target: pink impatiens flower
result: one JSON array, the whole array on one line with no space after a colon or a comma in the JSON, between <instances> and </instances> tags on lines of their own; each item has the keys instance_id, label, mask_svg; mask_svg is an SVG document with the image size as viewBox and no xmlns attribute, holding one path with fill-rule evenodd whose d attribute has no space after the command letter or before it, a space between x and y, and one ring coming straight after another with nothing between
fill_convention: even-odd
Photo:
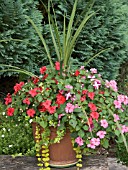
<instances>
[{"instance_id":1,"label":"pink impatiens flower","mask_svg":"<svg viewBox=\"0 0 128 170\"><path fill-rule=\"evenodd\" d=\"M87 147L94 149L95 149L95 147L100 145L100 139L98 138L93 138L90 140L90 144L87 145Z\"/></svg>"},{"instance_id":2,"label":"pink impatiens flower","mask_svg":"<svg viewBox=\"0 0 128 170\"><path fill-rule=\"evenodd\" d=\"M108 121L107 123L106 119L102 119L100 122L102 127L107 128L108 126Z\"/></svg>"},{"instance_id":3,"label":"pink impatiens flower","mask_svg":"<svg viewBox=\"0 0 128 170\"><path fill-rule=\"evenodd\" d=\"M124 98L124 105L128 105L128 96L125 95Z\"/></svg>"},{"instance_id":4,"label":"pink impatiens flower","mask_svg":"<svg viewBox=\"0 0 128 170\"><path fill-rule=\"evenodd\" d=\"M67 103L66 108L65 109L66 113L72 113L74 111L75 107L75 106L70 103Z\"/></svg>"},{"instance_id":5,"label":"pink impatiens flower","mask_svg":"<svg viewBox=\"0 0 128 170\"><path fill-rule=\"evenodd\" d=\"M118 91L117 86L117 82L115 80L111 80L110 83L107 79L105 85L107 88L111 87L116 93Z\"/></svg>"},{"instance_id":6,"label":"pink impatiens flower","mask_svg":"<svg viewBox=\"0 0 128 170\"><path fill-rule=\"evenodd\" d=\"M90 69L91 73L95 74L96 72L97 74L97 69L93 68Z\"/></svg>"},{"instance_id":7,"label":"pink impatiens flower","mask_svg":"<svg viewBox=\"0 0 128 170\"><path fill-rule=\"evenodd\" d=\"M69 89L73 89L73 86L69 85L65 85L65 88Z\"/></svg>"},{"instance_id":8,"label":"pink impatiens flower","mask_svg":"<svg viewBox=\"0 0 128 170\"><path fill-rule=\"evenodd\" d=\"M98 131L96 135L100 137L99 138L103 139L105 137L106 131Z\"/></svg>"},{"instance_id":9,"label":"pink impatiens flower","mask_svg":"<svg viewBox=\"0 0 128 170\"><path fill-rule=\"evenodd\" d=\"M114 122L118 121L119 120L120 120L119 116L116 114L112 115L114 116Z\"/></svg>"},{"instance_id":10,"label":"pink impatiens flower","mask_svg":"<svg viewBox=\"0 0 128 170\"><path fill-rule=\"evenodd\" d=\"M122 132L123 133L128 133L128 126L124 125L123 124L121 128Z\"/></svg>"},{"instance_id":11,"label":"pink impatiens flower","mask_svg":"<svg viewBox=\"0 0 128 170\"><path fill-rule=\"evenodd\" d=\"M116 108L121 109L121 102L117 100L114 100L115 109Z\"/></svg>"},{"instance_id":12,"label":"pink impatiens flower","mask_svg":"<svg viewBox=\"0 0 128 170\"><path fill-rule=\"evenodd\" d=\"M83 144L83 139L81 137L77 137L75 140L76 143L80 146L84 145Z\"/></svg>"}]
</instances>

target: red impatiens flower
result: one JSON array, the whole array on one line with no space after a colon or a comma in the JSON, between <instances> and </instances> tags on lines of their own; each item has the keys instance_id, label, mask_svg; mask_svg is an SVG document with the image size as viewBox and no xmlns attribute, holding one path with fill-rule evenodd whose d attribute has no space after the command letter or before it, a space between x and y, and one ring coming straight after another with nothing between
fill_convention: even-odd
<instances>
[{"instance_id":1,"label":"red impatiens flower","mask_svg":"<svg viewBox=\"0 0 128 170\"><path fill-rule=\"evenodd\" d=\"M94 112L97 110L97 107L94 105L96 104L90 103L88 105L93 113Z\"/></svg>"},{"instance_id":2,"label":"red impatiens flower","mask_svg":"<svg viewBox=\"0 0 128 170\"><path fill-rule=\"evenodd\" d=\"M87 94L88 90L82 90L82 94Z\"/></svg>"},{"instance_id":3,"label":"red impatiens flower","mask_svg":"<svg viewBox=\"0 0 128 170\"><path fill-rule=\"evenodd\" d=\"M94 99L95 93L93 92L88 92L88 96L92 101Z\"/></svg>"},{"instance_id":4,"label":"red impatiens flower","mask_svg":"<svg viewBox=\"0 0 128 170\"><path fill-rule=\"evenodd\" d=\"M47 109L50 114L54 114L56 111L56 106L51 106Z\"/></svg>"},{"instance_id":5,"label":"red impatiens flower","mask_svg":"<svg viewBox=\"0 0 128 170\"><path fill-rule=\"evenodd\" d=\"M62 94L57 94L56 98L57 96L57 101L56 102L58 105L63 104L65 103L66 99Z\"/></svg>"},{"instance_id":6,"label":"red impatiens flower","mask_svg":"<svg viewBox=\"0 0 128 170\"><path fill-rule=\"evenodd\" d=\"M39 78L35 77L32 77L33 83L36 84L39 82Z\"/></svg>"},{"instance_id":7,"label":"red impatiens flower","mask_svg":"<svg viewBox=\"0 0 128 170\"><path fill-rule=\"evenodd\" d=\"M74 75L77 76L81 73L77 70L76 70Z\"/></svg>"},{"instance_id":8,"label":"red impatiens flower","mask_svg":"<svg viewBox=\"0 0 128 170\"><path fill-rule=\"evenodd\" d=\"M28 116L33 117L34 117L35 112L36 113L34 109L28 109L27 112Z\"/></svg>"},{"instance_id":9,"label":"red impatiens flower","mask_svg":"<svg viewBox=\"0 0 128 170\"><path fill-rule=\"evenodd\" d=\"M46 66L44 66L40 68L40 73L43 74L45 73L47 69Z\"/></svg>"},{"instance_id":10,"label":"red impatiens flower","mask_svg":"<svg viewBox=\"0 0 128 170\"><path fill-rule=\"evenodd\" d=\"M56 70L60 70L60 62L56 62L55 64L55 68Z\"/></svg>"},{"instance_id":11,"label":"red impatiens flower","mask_svg":"<svg viewBox=\"0 0 128 170\"><path fill-rule=\"evenodd\" d=\"M8 93L6 97L5 99L4 97L5 103L7 105L12 102L12 99L10 93Z\"/></svg>"},{"instance_id":12,"label":"red impatiens flower","mask_svg":"<svg viewBox=\"0 0 128 170\"><path fill-rule=\"evenodd\" d=\"M11 107L7 109L7 115L9 116L13 116L13 114L15 110L15 109Z\"/></svg>"},{"instance_id":13,"label":"red impatiens flower","mask_svg":"<svg viewBox=\"0 0 128 170\"><path fill-rule=\"evenodd\" d=\"M51 104L51 100L47 100L41 104L47 109L49 108Z\"/></svg>"},{"instance_id":14,"label":"red impatiens flower","mask_svg":"<svg viewBox=\"0 0 128 170\"><path fill-rule=\"evenodd\" d=\"M29 98L25 98L23 101L24 104L30 105L30 102Z\"/></svg>"},{"instance_id":15,"label":"red impatiens flower","mask_svg":"<svg viewBox=\"0 0 128 170\"><path fill-rule=\"evenodd\" d=\"M38 93L37 94L37 89L36 88L31 90L30 89L29 94L33 97L35 97Z\"/></svg>"},{"instance_id":16,"label":"red impatiens flower","mask_svg":"<svg viewBox=\"0 0 128 170\"><path fill-rule=\"evenodd\" d=\"M15 93L14 91L15 95L20 89L21 91L21 89L24 84L24 82L20 82L19 85L17 82L15 86L14 85L14 89Z\"/></svg>"},{"instance_id":17,"label":"red impatiens flower","mask_svg":"<svg viewBox=\"0 0 128 170\"><path fill-rule=\"evenodd\" d=\"M86 100L86 96L85 95L81 97L80 100L81 102L82 100L82 102Z\"/></svg>"},{"instance_id":18,"label":"red impatiens flower","mask_svg":"<svg viewBox=\"0 0 128 170\"><path fill-rule=\"evenodd\" d=\"M48 76L48 74L45 74L42 79L43 80L45 80Z\"/></svg>"},{"instance_id":19,"label":"red impatiens flower","mask_svg":"<svg viewBox=\"0 0 128 170\"><path fill-rule=\"evenodd\" d=\"M98 120L99 117L99 113L97 112L91 112L91 114L90 114L92 118Z\"/></svg>"}]
</instances>

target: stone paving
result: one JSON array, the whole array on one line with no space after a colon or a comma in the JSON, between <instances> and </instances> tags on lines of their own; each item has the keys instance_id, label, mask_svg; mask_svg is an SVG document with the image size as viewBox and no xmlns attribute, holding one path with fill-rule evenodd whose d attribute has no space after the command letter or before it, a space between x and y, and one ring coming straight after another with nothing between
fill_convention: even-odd
<instances>
[{"instance_id":1,"label":"stone paving","mask_svg":"<svg viewBox=\"0 0 128 170\"><path fill-rule=\"evenodd\" d=\"M82 166L81 170L128 170L128 167L122 165L118 163L117 163L115 158L107 158L104 156L100 156L100 155L98 156L93 156L83 157L83 168ZM11 156L5 155L1 155L0 158L0 170L39 170L39 167L37 167L37 161L36 157L25 157L27 156L12 158ZM76 167L70 167L68 168L63 168L63 170L77 170ZM51 170L62 170L62 168L51 168Z\"/></svg>"}]
</instances>

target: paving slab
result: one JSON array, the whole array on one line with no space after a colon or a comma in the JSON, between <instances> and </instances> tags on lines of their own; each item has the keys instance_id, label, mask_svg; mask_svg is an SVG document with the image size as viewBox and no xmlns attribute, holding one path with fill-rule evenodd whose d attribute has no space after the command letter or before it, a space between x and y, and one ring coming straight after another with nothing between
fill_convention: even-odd
<instances>
[{"instance_id":1,"label":"paving slab","mask_svg":"<svg viewBox=\"0 0 128 170\"><path fill-rule=\"evenodd\" d=\"M107 158L106 156L98 155L96 156L83 156L83 168L82 166L81 170L128 170L128 167L122 165L118 163L117 163L115 158ZM15 158L12 158L12 156L6 155L0 155L0 170L39 170L39 167L37 165L37 161L36 157L19 156ZM76 170L78 169L74 166L75 167L63 168L51 168L51 170Z\"/></svg>"}]
</instances>

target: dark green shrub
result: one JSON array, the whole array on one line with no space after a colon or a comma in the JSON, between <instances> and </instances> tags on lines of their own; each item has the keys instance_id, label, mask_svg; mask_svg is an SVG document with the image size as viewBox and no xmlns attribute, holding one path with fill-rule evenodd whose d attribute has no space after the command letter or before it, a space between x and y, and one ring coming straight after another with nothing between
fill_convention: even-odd
<instances>
[{"instance_id":1,"label":"dark green shrub","mask_svg":"<svg viewBox=\"0 0 128 170\"><path fill-rule=\"evenodd\" d=\"M25 16L26 15L33 19L41 32L42 30L42 26L41 24L43 16L37 8L38 2L38 0L17 0L19 1L11 0L1 0L0 3L0 40L8 40L4 42L0 42L0 64L7 64L17 66L24 69L34 72L37 70L39 64L43 65L43 62L44 58L42 58L43 49L38 36L31 24L29 23L28 22ZM13 75L11 74L13 73L9 72L5 74L3 75ZM21 41L17 40L19 39L23 41ZM14 40L10 40L11 39L16 39Z\"/></svg>"},{"instance_id":2,"label":"dark green shrub","mask_svg":"<svg viewBox=\"0 0 128 170\"><path fill-rule=\"evenodd\" d=\"M83 30L79 38L77 43L73 54L74 60L74 64L79 65L77 64L82 65L86 61L95 54L101 50L110 47L111 49L104 53L94 60L87 66L90 67L96 67L103 76L104 78L111 79L115 79L118 77L119 73L119 69L121 64L128 60L128 40L126 34L127 36L128 21L127 19L128 15L127 10L128 12L128 1L126 0L96 0L94 5L93 8L94 11L97 11L95 16L90 19L88 23ZM66 18L68 21L68 16L70 16L74 2L74 0L65 0L67 1L59 0L52 0L57 16L58 25L59 25L61 31L61 26L63 23L63 15L65 11L67 15ZM81 12L86 6L88 1L83 0L79 0L78 2L77 13L77 17L79 17ZM47 35L48 42L51 47L53 56L54 56L54 49L51 43L50 42L50 37ZM48 34L48 25L44 25L44 28L45 34ZM47 15L45 12L45 23L47 23L47 18L46 20ZM46 3L47 5L47 1L45 1Z\"/></svg>"}]
</instances>

